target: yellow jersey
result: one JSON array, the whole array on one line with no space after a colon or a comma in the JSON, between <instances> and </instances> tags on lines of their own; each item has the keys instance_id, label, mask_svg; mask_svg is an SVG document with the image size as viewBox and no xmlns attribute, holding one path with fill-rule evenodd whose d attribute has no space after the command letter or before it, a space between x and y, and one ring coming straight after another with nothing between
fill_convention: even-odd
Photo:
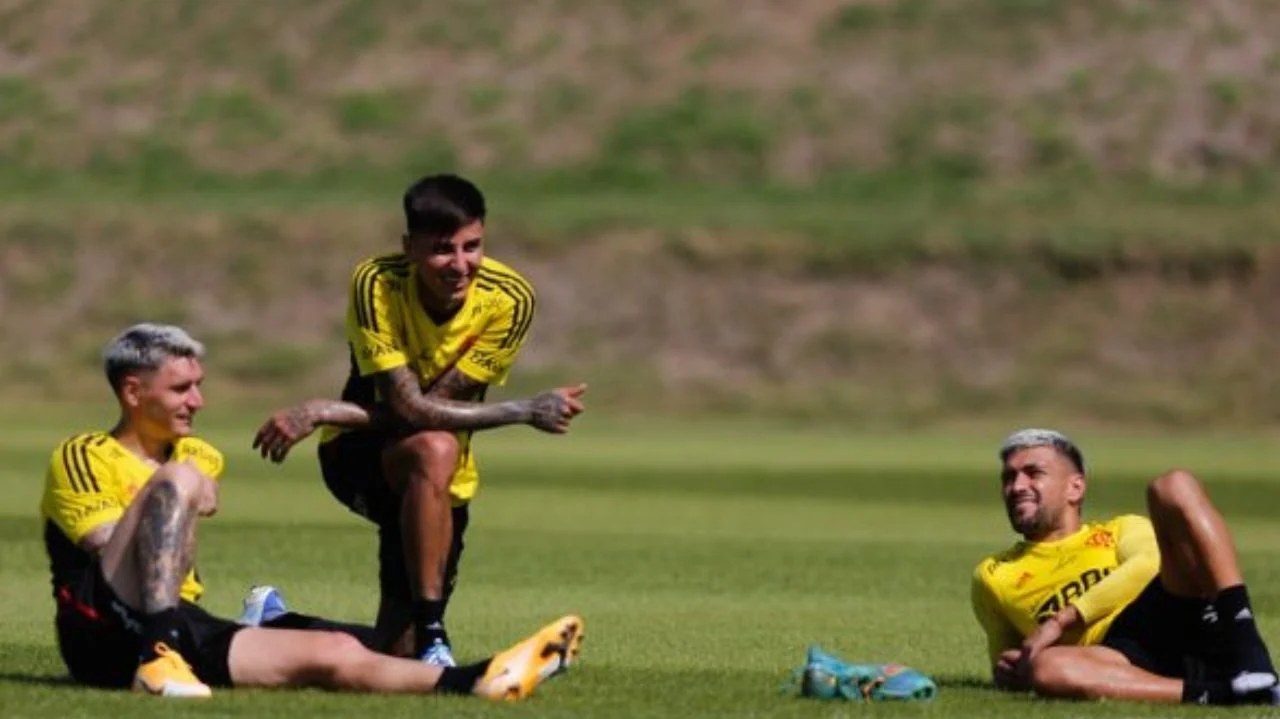
<instances>
[{"instance_id":1,"label":"yellow jersey","mask_svg":"<svg viewBox=\"0 0 1280 719\"><path fill-rule=\"evenodd\" d=\"M1151 521L1139 515L1122 515L1105 522L1088 523L1070 537L1048 542L1018 542L1012 548L983 560L974 571L971 597L974 614L987 636L988 653L993 664L1004 650L1016 648L1044 621L1068 605L1075 605L1083 621L1060 641L1069 645L1092 645L1101 641L1117 615L1159 574L1160 555Z\"/></svg>"},{"instance_id":2,"label":"yellow jersey","mask_svg":"<svg viewBox=\"0 0 1280 719\"><path fill-rule=\"evenodd\" d=\"M75 584L84 572L93 566L94 556L78 545L86 535L103 524L118 521L155 470L105 431L75 435L61 442L53 452L48 467L40 508L44 524L44 536L55 588ZM172 448L171 461L189 461L203 473L215 479L221 476L224 466L223 456L216 448L198 438L186 437L178 440ZM205 590L194 567L184 579L181 589L182 599L197 602Z\"/></svg>"},{"instance_id":3,"label":"yellow jersey","mask_svg":"<svg viewBox=\"0 0 1280 719\"><path fill-rule=\"evenodd\" d=\"M411 367L424 391L452 367L480 383L502 386L511 371L532 322L536 300L532 286L519 273L499 261L484 257L462 307L450 319L438 324L424 311L411 265L402 252L372 258L358 264L352 275L345 326L351 357L351 370L341 398L366 406L379 402L371 376L402 366ZM469 432L460 432L461 451L458 466L451 481L450 491L455 506L472 500L478 488L479 475ZM345 431L338 428L326 428L319 441L326 442Z\"/></svg>"}]
</instances>

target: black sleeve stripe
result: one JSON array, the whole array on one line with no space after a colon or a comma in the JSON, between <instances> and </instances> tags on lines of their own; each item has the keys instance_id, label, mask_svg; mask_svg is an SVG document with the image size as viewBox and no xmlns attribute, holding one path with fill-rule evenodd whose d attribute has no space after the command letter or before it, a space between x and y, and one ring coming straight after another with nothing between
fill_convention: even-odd
<instances>
[{"instance_id":1,"label":"black sleeve stripe","mask_svg":"<svg viewBox=\"0 0 1280 719\"><path fill-rule=\"evenodd\" d=\"M79 482L78 472L73 466L71 459L72 452L71 448L72 442L69 440L63 443L61 450L61 457L64 471L71 485L71 489L75 492L84 493L87 491Z\"/></svg>"},{"instance_id":2,"label":"black sleeve stripe","mask_svg":"<svg viewBox=\"0 0 1280 719\"><path fill-rule=\"evenodd\" d=\"M92 491L96 493L101 491L98 481L92 470L88 454L87 443L81 442L78 446L79 456L82 463L84 474L81 481L92 486Z\"/></svg>"},{"instance_id":3,"label":"black sleeve stripe","mask_svg":"<svg viewBox=\"0 0 1280 719\"><path fill-rule=\"evenodd\" d=\"M375 302L375 292L377 279L386 274L405 278L410 270L407 263L402 257L390 256L372 260L357 271L354 289L357 323L361 328L374 332L379 331Z\"/></svg>"},{"instance_id":4,"label":"black sleeve stripe","mask_svg":"<svg viewBox=\"0 0 1280 719\"><path fill-rule=\"evenodd\" d=\"M501 348L510 348L523 340L531 325L536 303L536 299L532 286L517 275L503 273L487 268L481 268L478 278L480 286L490 289L498 289L513 299L515 304L512 325L501 343Z\"/></svg>"}]
</instances>

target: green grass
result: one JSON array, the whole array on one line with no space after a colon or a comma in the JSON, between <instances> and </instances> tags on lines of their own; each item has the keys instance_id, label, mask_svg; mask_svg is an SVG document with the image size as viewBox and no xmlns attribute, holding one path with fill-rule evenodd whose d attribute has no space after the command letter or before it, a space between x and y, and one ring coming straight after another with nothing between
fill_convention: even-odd
<instances>
[{"instance_id":1,"label":"green grass","mask_svg":"<svg viewBox=\"0 0 1280 719\"><path fill-rule=\"evenodd\" d=\"M998 505L990 452L998 432L883 436L744 421L703 424L591 416L573 435L555 439L517 430L491 434L478 441L485 474L450 622L461 659L478 658L563 611L581 612L589 633L582 664L518 708L496 707L471 700L341 696L318 692L227 691L200 706L183 706L182 714L218 716L331 716L367 713L388 717L443 712L458 716L734 716L830 717L862 714L948 717L1205 716L1203 711L1116 704L1047 703L988 691L980 632L968 611L968 576L977 559L1011 540ZM211 413L204 434L229 453L221 513L201 528L200 565L210 587L206 603L215 612L234 614L242 591L253 582L275 582L298 609L346 619L368 619L375 603L374 533L329 498L315 473L309 444L283 468L268 467L246 451L256 413ZM0 517L0 687L6 716L172 715L172 704L64 686L52 639L46 568L33 511L48 450L61 436L109 417L102 407L71 414L57 409L0 415L0 485L6 498ZM1141 509L1141 483L1154 471L1185 463L1201 473L1235 530L1266 636L1280 647L1280 535L1273 518L1280 499L1270 438L1211 437L1181 438L1081 436L1095 468L1091 515ZM856 659L907 662L938 677L942 695L931 705L858 707L815 704L778 694L777 688L814 640Z\"/></svg>"}]
</instances>

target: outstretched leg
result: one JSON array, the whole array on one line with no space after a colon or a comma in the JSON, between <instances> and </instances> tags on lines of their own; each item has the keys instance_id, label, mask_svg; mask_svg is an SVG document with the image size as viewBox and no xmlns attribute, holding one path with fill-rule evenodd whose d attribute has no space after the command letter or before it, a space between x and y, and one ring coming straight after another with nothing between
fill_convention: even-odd
<instances>
[{"instance_id":1,"label":"outstretched leg","mask_svg":"<svg viewBox=\"0 0 1280 719\"><path fill-rule=\"evenodd\" d=\"M1242 694L1272 686L1278 679L1267 648L1258 630L1242 575L1234 542L1224 520L1194 476L1185 471L1175 470L1158 477L1148 487L1148 506L1162 555L1161 581L1171 594L1208 600L1203 620L1214 630L1221 631L1233 653L1233 687Z\"/></svg>"},{"instance_id":2,"label":"outstretched leg","mask_svg":"<svg viewBox=\"0 0 1280 719\"><path fill-rule=\"evenodd\" d=\"M493 699L511 700L528 697L540 683L566 669L579 655L583 634L583 621L568 615L542 628L539 632L490 659L464 667L441 667L410 659L388 656L370 651L348 634L259 628L248 628L237 632L231 642L228 660L232 683L237 686L272 687L317 687L343 691L375 693L432 693L472 694Z\"/></svg>"}]
</instances>

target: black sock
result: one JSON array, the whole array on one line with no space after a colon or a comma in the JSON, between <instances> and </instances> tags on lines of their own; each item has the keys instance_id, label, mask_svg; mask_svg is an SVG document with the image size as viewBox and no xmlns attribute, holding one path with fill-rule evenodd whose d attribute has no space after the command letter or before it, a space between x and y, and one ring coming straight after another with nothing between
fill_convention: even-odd
<instances>
[{"instance_id":1,"label":"black sock","mask_svg":"<svg viewBox=\"0 0 1280 719\"><path fill-rule=\"evenodd\" d=\"M437 686L437 691L444 693L459 694L470 694L475 685L488 669L491 660L487 659L479 663L453 668L447 667L442 670Z\"/></svg>"},{"instance_id":2,"label":"black sock","mask_svg":"<svg viewBox=\"0 0 1280 719\"><path fill-rule=\"evenodd\" d=\"M1230 683L1224 680L1210 681L1189 679L1184 681L1184 685L1181 699L1182 703L1206 705L1225 705L1234 703L1236 698L1231 688Z\"/></svg>"},{"instance_id":3,"label":"black sock","mask_svg":"<svg viewBox=\"0 0 1280 719\"><path fill-rule=\"evenodd\" d=\"M139 663L146 663L158 657L157 644L166 644L170 649L178 650L180 634L179 630L180 622L177 606L145 616L143 620L143 644Z\"/></svg>"},{"instance_id":4,"label":"black sock","mask_svg":"<svg viewBox=\"0 0 1280 719\"><path fill-rule=\"evenodd\" d=\"M420 655L437 640L447 643L448 639L443 624L444 602L440 600L421 599L414 601L413 610L415 638L415 654Z\"/></svg>"},{"instance_id":5,"label":"black sock","mask_svg":"<svg viewBox=\"0 0 1280 719\"><path fill-rule=\"evenodd\" d=\"M1232 647L1238 671L1263 672L1275 674L1275 669L1264 641L1258 630L1246 587L1241 584L1229 587L1221 591L1212 604L1218 615L1217 619Z\"/></svg>"}]
</instances>

